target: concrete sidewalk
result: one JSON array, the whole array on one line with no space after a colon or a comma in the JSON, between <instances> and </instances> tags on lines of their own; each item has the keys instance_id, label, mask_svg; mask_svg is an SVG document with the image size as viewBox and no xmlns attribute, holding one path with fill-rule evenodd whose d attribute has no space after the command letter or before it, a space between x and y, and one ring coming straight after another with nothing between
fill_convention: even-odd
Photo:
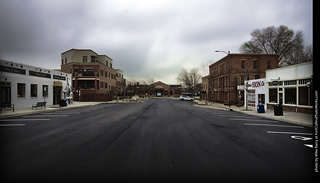
<instances>
[{"instance_id":1,"label":"concrete sidewalk","mask_svg":"<svg viewBox=\"0 0 320 183\"><path fill-rule=\"evenodd\" d=\"M33 109L33 111L31 106L26 108L15 108L13 113L13 110L3 109L2 113L0 113L0 119L2 118L13 117L31 114L41 113L67 109L74 108L89 106L97 105L103 103L107 103L105 102L78 102L76 101L71 104L69 104L65 107L61 107L58 105L49 105L45 107L47 108L42 107L38 107L38 109Z\"/></svg>"},{"instance_id":2,"label":"concrete sidewalk","mask_svg":"<svg viewBox=\"0 0 320 183\"><path fill-rule=\"evenodd\" d=\"M257 109L249 107L247 111L245 106L240 107L234 106L230 106L230 108L234 111L244 113L250 115L257 116L270 119L276 120L284 122L287 122L300 125L311 127L313 126L313 115L311 114L300 113L283 111L283 116L274 116L274 111L272 110L266 110L265 113L257 113ZM213 103L215 104L208 103L208 105L205 105L205 103L200 101L196 101L197 104L195 106L199 107L208 108L221 109L225 110L229 110L229 106L219 103Z\"/></svg>"}]
</instances>

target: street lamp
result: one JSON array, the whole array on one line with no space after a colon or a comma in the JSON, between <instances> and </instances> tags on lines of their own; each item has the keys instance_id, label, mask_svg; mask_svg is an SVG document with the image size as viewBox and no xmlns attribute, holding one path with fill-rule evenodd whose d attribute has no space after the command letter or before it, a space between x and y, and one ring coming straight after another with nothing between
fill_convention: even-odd
<instances>
[{"instance_id":1,"label":"street lamp","mask_svg":"<svg viewBox=\"0 0 320 183\"><path fill-rule=\"evenodd\" d=\"M230 105L230 51L226 52L227 51L221 51L217 50L214 52L222 52L226 54L227 54L228 58L228 64L229 62L228 67L228 78L229 82L228 80L229 86L228 85L229 90L228 88L229 98L228 96L229 100L228 105L229 105L229 109L231 112Z\"/></svg>"}]
</instances>

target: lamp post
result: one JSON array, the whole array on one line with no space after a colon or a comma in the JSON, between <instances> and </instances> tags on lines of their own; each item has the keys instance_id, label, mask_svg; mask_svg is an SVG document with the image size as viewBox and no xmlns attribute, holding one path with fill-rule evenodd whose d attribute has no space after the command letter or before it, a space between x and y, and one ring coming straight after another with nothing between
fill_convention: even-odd
<instances>
[{"instance_id":1,"label":"lamp post","mask_svg":"<svg viewBox=\"0 0 320 183\"><path fill-rule=\"evenodd\" d=\"M228 86L229 90L228 88L228 92L229 98L228 96L229 100L228 102L229 108L229 110L231 110L230 107L230 51L226 52L227 51L221 51L217 50L214 52L222 52L226 54L227 54L228 58L228 64L229 62L228 67L228 84L229 82Z\"/></svg>"}]
</instances>

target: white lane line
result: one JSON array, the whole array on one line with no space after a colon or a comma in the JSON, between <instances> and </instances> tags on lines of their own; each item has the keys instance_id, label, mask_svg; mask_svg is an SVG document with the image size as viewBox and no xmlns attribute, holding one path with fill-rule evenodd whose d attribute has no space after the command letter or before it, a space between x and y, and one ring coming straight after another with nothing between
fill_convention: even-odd
<instances>
[{"instance_id":1,"label":"white lane line","mask_svg":"<svg viewBox=\"0 0 320 183\"><path fill-rule=\"evenodd\" d=\"M308 147L313 148L313 145L309 144L303 144Z\"/></svg>"},{"instance_id":2,"label":"white lane line","mask_svg":"<svg viewBox=\"0 0 320 183\"><path fill-rule=\"evenodd\" d=\"M66 112L57 112L53 113L41 113L44 115L62 115L67 114L65 115L72 114L80 114L80 112L68 112L70 113Z\"/></svg>"},{"instance_id":3,"label":"white lane line","mask_svg":"<svg viewBox=\"0 0 320 183\"><path fill-rule=\"evenodd\" d=\"M234 120L245 121L249 121L247 122L252 121L268 122L277 122L279 121L271 120L257 119L248 118L246 119L233 118L229 118L229 120Z\"/></svg>"},{"instance_id":4,"label":"white lane line","mask_svg":"<svg viewBox=\"0 0 320 183\"><path fill-rule=\"evenodd\" d=\"M0 120L1 121L6 121L4 122L11 121L47 121L51 119L3 119L5 120Z\"/></svg>"},{"instance_id":5,"label":"white lane line","mask_svg":"<svg viewBox=\"0 0 320 183\"><path fill-rule=\"evenodd\" d=\"M13 126L25 126L25 124L0 124L0 127L4 127Z\"/></svg>"},{"instance_id":6,"label":"white lane line","mask_svg":"<svg viewBox=\"0 0 320 183\"><path fill-rule=\"evenodd\" d=\"M305 135L314 135L311 133L307 133L293 132L288 132L274 131L267 131L267 133L276 134L290 134Z\"/></svg>"},{"instance_id":7,"label":"white lane line","mask_svg":"<svg viewBox=\"0 0 320 183\"><path fill-rule=\"evenodd\" d=\"M248 123L244 123L244 125L259 126L265 126L280 127L295 128L305 128L301 126L295 126L281 125L276 125L262 124L256 124Z\"/></svg>"},{"instance_id":8,"label":"white lane line","mask_svg":"<svg viewBox=\"0 0 320 183\"><path fill-rule=\"evenodd\" d=\"M223 116L236 117L248 117L261 118L259 116L255 116L241 115L236 115L238 114L234 115L233 115L222 114L218 116Z\"/></svg>"},{"instance_id":9,"label":"white lane line","mask_svg":"<svg viewBox=\"0 0 320 183\"><path fill-rule=\"evenodd\" d=\"M31 115L29 116L21 116L24 117L28 117L26 118L31 117L65 117L69 115Z\"/></svg>"}]
</instances>

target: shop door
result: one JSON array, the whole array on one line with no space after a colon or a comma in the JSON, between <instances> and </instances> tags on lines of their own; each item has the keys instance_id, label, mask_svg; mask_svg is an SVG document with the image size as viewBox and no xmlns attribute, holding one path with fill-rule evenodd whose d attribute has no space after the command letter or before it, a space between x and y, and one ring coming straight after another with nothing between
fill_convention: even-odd
<instances>
[{"instance_id":1,"label":"shop door","mask_svg":"<svg viewBox=\"0 0 320 183\"><path fill-rule=\"evenodd\" d=\"M265 105L265 94L258 94L258 104L262 104Z\"/></svg>"},{"instance_id":2,"label":"shop door","mask_svg":"<svg viewBox=\"0 0 320 183\"><path fill-rule=\"evenodd\" d=\"M62 86L53 86L53 105L59 104L60 100L61 100L61 96Z\"/></svg>"},{"instance_id":3,"label":"shop door","mask_svg":"<svg viewBox=\"0 0 320 183\"><path fill-rule=\"evenodd\" d=\"M1 86L0 87L1 87L0 92L1 99L0 102L1 100L1 105L6 104L11 104L11 83L9 82L1 82Z\"/></svg>"}]
</instances>

